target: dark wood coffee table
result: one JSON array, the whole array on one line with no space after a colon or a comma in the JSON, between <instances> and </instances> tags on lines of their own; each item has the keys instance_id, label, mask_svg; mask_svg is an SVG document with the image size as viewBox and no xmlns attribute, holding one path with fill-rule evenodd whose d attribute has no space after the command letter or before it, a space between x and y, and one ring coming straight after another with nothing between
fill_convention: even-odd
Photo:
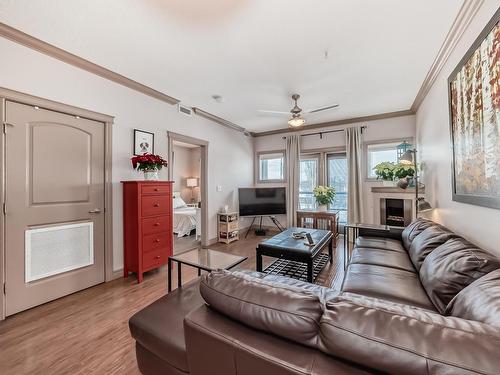
<instances>
[{"instance_id":1,"label":"dark wood coffee table","mask_svg":"<svg viewBox=\"0 0 500 375\"><path fill-rule=\"evenodd\" d=\"M332 258L333 246L332 242L333 236L332 232L328 230L313 229L292 227L269 239L263 241L256 247L256 267L257 271L262 272L262 256L267 256L305 263L307 266L307 282L313 282L313 260L320 254L327 245L330 261L330 263ZM306 239L294 239L291 233L303 231L309 232L316 244L312 246L305 245Z\"/></svg>"}]
</instances>

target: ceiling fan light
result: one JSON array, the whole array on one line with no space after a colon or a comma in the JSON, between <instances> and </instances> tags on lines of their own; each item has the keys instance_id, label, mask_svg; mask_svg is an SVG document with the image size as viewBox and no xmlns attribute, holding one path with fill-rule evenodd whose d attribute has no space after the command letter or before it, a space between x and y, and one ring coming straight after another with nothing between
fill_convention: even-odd
<instances>
[{"instance_id":1,"label":"ceiling fan light","mask_svg":"<svg viewBox=\"0 0 500 375\"><path fill-rule=\"evenodd\" d=\"M294 116L288 120L288 125L291 127L299 127L303 125L304 125L305 121L302 117L297 116L297 117Z\"/></svg>"}]
</instances>

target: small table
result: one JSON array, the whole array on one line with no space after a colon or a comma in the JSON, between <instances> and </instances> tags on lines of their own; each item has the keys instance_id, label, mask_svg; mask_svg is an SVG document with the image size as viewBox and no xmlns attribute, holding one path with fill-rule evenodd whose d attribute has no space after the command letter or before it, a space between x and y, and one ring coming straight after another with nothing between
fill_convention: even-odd
<instances>
[{"instance_id":1,"label":"small table","mask_svg":"<svg viewBox=\"0 0 500 375\"><path fill-rule=\"evenodd\" d=\"M388 232L390 231L390 227L387 225L368 224L360 223L349 223L344 225L344 269L346 269L350 258L349 230L349 229L353 229L354 240L359 236L359 230L361 229L374 230Z\"/></svg>"},{"instance_id":2,"label":"small table","mask_svg":"<svg viewBox=\"0 0 500 375\"><path fill-rule=\"evenodd\" d=\"M181 265L184 264L197 268L199 277L201 274L201 270L210 272L219 269L230 269L241 263L247 259L247 257L230 254L214 250L201 248L197 248L175 255L168 257L168 292L172 291L172 282L171 278L172 262L177 262L178 266L178 275L177 282L178 288L182 287Z\"/></svg>"},{"instance_id":3,"label":"small table","mask_svg":"<svg viewBox=\"0 0 500 375\"><path fill-rule=\"evenodd\" d=\"M292 227L269 239L263 241L256 247L256 267L257 271L262 272L262 256L268 256L276 258L282 258L287 260L296 261L307 264L307 281L313 283L313 259L318 256L323 248L328 245L329 259L331 263L333 249L332 242L333 236L332 231L316 229ZM311 246L305 244L308 239L295 239L291 236L293 232L309 232L314 240L315 244Z\"/></svg>"},{"instance_id":4,"label":"small table","mask_svg":"<svg viewBox=\"0 0 500 375\"><path fill-rule=\"evenodd\" d=\"M337 238L339 235L338 231L339 211L337 210L320 211L316 210L296 210L297 222L297 226L304 228L323 229L332 231L333 237L333 246L336 247L337 243Z\"/></svg>"}]
</instances>

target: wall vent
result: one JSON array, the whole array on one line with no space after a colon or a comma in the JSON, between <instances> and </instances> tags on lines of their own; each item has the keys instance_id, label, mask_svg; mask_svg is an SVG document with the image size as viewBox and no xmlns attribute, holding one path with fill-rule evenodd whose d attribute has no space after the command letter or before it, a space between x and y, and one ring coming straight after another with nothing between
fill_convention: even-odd
<instances>
[{"instance_id":1,"label":"wall vent","mask_svg":"<svg viewBox=\"0 0 500 375\"><path fill-rule=\"evenodd\" d=\"M193 112L191 107L185 106L179 103L178 106L178 111L183 114L187 116L192 116L192 112Z\"/></svg>"}]
</instances>

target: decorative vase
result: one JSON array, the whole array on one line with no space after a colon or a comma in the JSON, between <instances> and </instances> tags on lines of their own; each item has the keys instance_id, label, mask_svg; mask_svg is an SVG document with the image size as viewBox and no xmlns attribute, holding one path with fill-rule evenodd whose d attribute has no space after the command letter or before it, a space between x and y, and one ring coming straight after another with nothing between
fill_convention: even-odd
<instances>
[{"instance_id":1,"label":"decorative vase","mask_svg":"<svg viewBox=\"0 0 500 375\"><path fill-rule=\"evenodd\" d=\"M145 170L144 173L144 179L147 180L159 180L159 171L157 170Z\"/></svg>"},{"instance_id":2,"label":"decorative vase","mask_svg":"<svg viewBox=\"0 0 500 375\"><path fill-rule=\"evenodd\" d=\"M319 204L318 207L318 211L323 212L327 211L328 209L328 205L324 204Z\"/></svg>"}]
</instances>

